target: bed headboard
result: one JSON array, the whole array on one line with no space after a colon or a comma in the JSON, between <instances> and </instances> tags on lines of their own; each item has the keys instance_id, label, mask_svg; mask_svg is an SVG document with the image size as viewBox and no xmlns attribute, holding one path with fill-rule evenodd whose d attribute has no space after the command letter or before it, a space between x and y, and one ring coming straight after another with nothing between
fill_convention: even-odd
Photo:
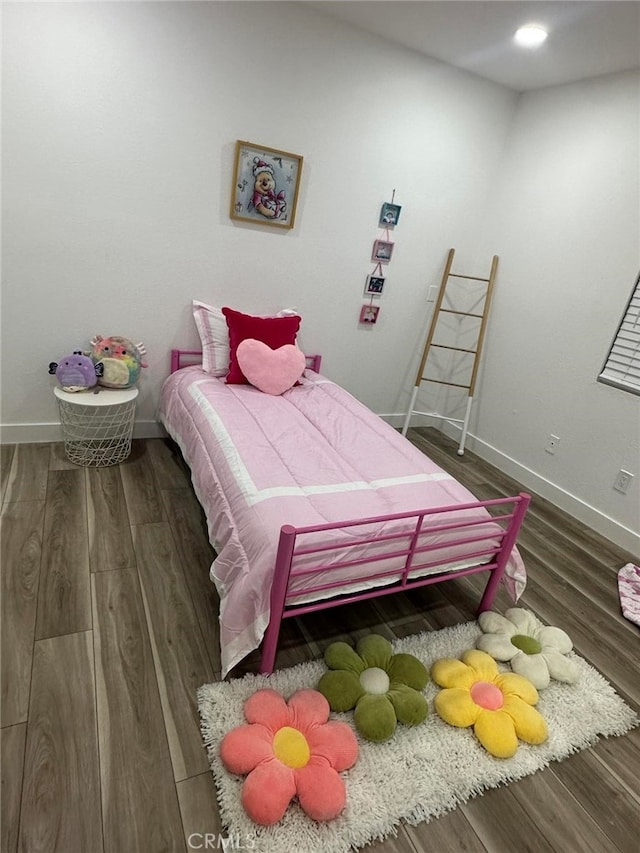
<instances>
[{"instance_id":1,"label":"bed headboard","mask_svg":"<svg viewBox=\"0 0 640 853\"><path fill-rule=\"evenodd\" d=\"M197 365L201 363L202 354L201 350L193 350L171 349L171 373L187 366ZM322 358L320 354L305 355L306 361L306 366L315 372L319 372Z\"/></svg>"}]
</instances>

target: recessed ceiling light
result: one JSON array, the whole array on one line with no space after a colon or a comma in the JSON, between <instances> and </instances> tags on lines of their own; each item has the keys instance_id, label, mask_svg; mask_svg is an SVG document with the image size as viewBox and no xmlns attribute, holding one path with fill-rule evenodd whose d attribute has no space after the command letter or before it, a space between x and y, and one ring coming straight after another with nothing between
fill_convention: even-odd
<instances>
[{"instance_id":1,"label":"recessed ceiling light","mask_svg":"<svg viewBox=\"0 0 640 853\"><path fill-rule=\"evenodd\" d=\"M520 45L528 47L536 47L543 43L547 37L548 33L544 28L538 25L525 25L517 30L515 34L515 39Z\"/></svg>"}]
</instances>

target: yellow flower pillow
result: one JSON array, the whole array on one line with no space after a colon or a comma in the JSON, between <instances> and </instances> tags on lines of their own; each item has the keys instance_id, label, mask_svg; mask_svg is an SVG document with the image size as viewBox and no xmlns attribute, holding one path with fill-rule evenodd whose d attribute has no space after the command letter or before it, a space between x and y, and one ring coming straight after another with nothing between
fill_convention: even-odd
<instances>
[{"instance_id":1,"label":"yellow flower pillow","mask_svg":"<svg viewBox=\"0 0 640 853\"><path fill-rule=\"evenodd\" d=\"M500 673L494 659L484 652L473 649L463 653L461 659L440 659L431 666L431 679L443 689L436 694L434 705L436 712L448 724L458 727L472 727L476 736L484 748L492 755L499 758L510 758L517 752L519 739L531 744L540 744L547 740L548 734L546 721L534 707L538 700L537 690L528 680L514 673Z\"/></svg>"}]
</instances>

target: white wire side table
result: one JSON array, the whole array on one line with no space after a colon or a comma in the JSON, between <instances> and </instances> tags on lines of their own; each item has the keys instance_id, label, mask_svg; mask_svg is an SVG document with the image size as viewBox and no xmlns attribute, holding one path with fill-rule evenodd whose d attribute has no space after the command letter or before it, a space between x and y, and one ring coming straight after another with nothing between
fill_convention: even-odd
<instances>
[{"instance_id":1,"label":"white wire side table","mask_svg":"<svg viewBox=\"0 0 640 853\"><path fill-rule=\"evenodd\" d=\"M130 455L138 388L116 390L96 386L99 391L66 392L59 387L53 388L59 407L66 456L74 464L89 467L104 467L118 464Z\"/></svg>"}]
</instances>

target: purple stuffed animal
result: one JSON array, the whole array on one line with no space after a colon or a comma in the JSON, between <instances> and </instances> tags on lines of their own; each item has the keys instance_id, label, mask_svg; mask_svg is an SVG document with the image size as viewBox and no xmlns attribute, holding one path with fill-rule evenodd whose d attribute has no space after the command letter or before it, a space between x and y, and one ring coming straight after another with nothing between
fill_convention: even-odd
<instances>
[{"instance_id":1,"label":"purple stuffed animal","mask_svg":"<svg viewBox=\"0 0 640 853\"><path fill-rule=\"evenodd\" d=\"M62 357L58 363L52 361L49 365L49 374L55 374L58 381L64 391L71 392L81 391L92 387L96 385L98 377L103 375L103 366L101 362L96 364L87 356L83 355L81 351L74 351L73 353Z\"/></svg>"}]
</instances>

